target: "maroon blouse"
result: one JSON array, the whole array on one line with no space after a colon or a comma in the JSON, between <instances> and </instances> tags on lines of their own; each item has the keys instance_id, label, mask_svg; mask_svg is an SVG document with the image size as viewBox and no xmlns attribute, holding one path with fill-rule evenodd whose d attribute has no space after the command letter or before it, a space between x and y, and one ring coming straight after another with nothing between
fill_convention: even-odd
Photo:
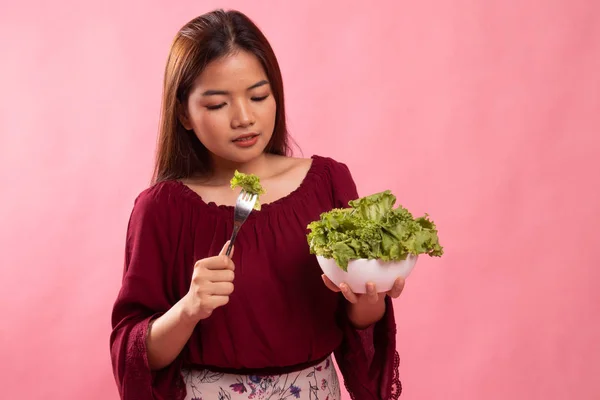
<instances>
[{"instance_id":1,"label":"maroon blouse","mask_svg":"<svg viewBox=\"0 0 600 400\"><path fill-rule=\"evenodd\" d=\"M235 289L228 304L215 310L209 318L200 321L183 351L171 365L157 372L150 372L146 351L146 336L149 321L167 311L188 291L195 261L218 253L231 234L233 223L233 207L204 202L196 193L180 182L170 181L159 183L141 193L136 200L128 226L124 275L121 289L113 309L110 341L113 370L122 399L184 399L185 387L180 372L181 368L205 368L245 374L278 373L300 369L319 361L333 352L349 392L355 400L398 399L401 389L398 374L398 355L395 349L396 329L392 305L388 298L385 317L372 327L362 331L354 329L348 321L342 296L327 289L320 278L321 271L314 255L310 255L306 237L308 223L334 207L346 207L349 200L359 197L348 167L329 158L313 156L312 166L300 186L288 196L262 206L262 211L253 211L238 235L233 260L236 266Z\"/></svg>"}]
</instances>

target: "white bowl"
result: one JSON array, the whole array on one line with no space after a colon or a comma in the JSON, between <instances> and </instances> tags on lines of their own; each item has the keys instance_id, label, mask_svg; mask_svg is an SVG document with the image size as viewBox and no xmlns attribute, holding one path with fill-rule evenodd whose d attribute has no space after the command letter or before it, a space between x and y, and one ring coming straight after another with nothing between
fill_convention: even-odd
<instances>
[{"instance_id":1,"label":"white bowl","mask_svg":"<svg viewBox=\"0 0 600 400\"><path fill-rule=\"evenodd\" d=\"M392 287L397 278L401 277L405 279L409 276L416 263L419 256L409 255L406 260L389 262L373 259L374 260L363 259L351 260L348 264L348 272L342 270L336 263L334 259L328 259L321 256L316 257L324 274L334 283L338 286L342 283L346 283L354 293L366 293L366 283L373 282L376 286L377 292L381 293L389 291Z\"/></svg>"}]
</instances>

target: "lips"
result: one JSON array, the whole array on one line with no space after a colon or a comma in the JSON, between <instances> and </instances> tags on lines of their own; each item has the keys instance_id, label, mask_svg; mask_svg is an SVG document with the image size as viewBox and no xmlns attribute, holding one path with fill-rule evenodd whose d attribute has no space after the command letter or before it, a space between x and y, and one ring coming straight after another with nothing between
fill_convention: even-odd
<instances>
[{"instance_id":1,"label":"lips","mask_svg":"<svg viewBox=\"0 0 600 400\"><path fill-rule=\"evenodd\" d=\"M250 141L259 135L258 133L250 133L248 134L240 135L231 141L236 142L243 142Z\"/></svg>"}]
</instances>

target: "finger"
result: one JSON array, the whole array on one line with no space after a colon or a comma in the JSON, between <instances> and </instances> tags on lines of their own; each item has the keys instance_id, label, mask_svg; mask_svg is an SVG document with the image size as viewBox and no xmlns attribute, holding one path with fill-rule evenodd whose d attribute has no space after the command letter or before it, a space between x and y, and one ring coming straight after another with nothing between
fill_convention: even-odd
<instances>
[{"instance_id":1,"label":"finger","mask_svg":"<svg viewBox=\"0 0 600 400\"><path fill-rule=\"evenodd\" d=\"M207 280L214 283L223 282L233 282L235 277L235 273L229 269L223 269L219 270L209 270L205 276Z\"/></svg>"},{"instance_id":2,"label":"finger","mask_svg":"<svg viewBox=\"0 0 600 400\"><path fill-rule=\"evenodd\" d=\"M370 304L374 304L377 303L379 297L377 292L376 290L376 286L373 282L369 282L366 284L366 288L367 300Z\"/></svg>"},{"instance_id":3,"label":"finger","mask_svg":"<svg viewBox=\"0 0 600 400\"><path fill-rule=\"evenodd\" d=\"M229 296L221 295L213 295L208 297L204 304L204 309L209 310L213 310L219 307L226 305L229 301Z\"/></svg>"},{"instance_id":4,"label":"finger","mask_svg":"<svg viewBox=\"0 0 600 400\"><path fill-rule=\"evenodd\" d=\"M342 293L346 300L353 304L354 304L358 301L357 297L346 283L342 283L339 287L340 287Z\"/></svg>"},{"instance_id":5,"label":"finger","mask_svg":"<svg viewBox=\"0 0 600 400\"><path fill-rule=\"evenodd\" d=\"M405 284L405 280L401 277L399 277L395 282L392 288L388 293L389 297L395 298L399 297L403 290Z\"/></svg>"},{"instance_id":6,"label":"finger","mask_svg":"<svg viewBox=\"0 0 600 400\"><path fill-rule=\"evenodd\" d=\"M206 268L210 270L218 270L229 269L233 271L235 268L233 261L228 257L224 255L220 255L208 258L201 260Z\"/></svg>"},{"instance_id":7,"label":"finger","mask_svg":"<svg viewBox=\"0 0 600 400\"><path fill-rule=\"evenodd\" d=\"M234 292L234 284L230 282L214 282L210 287L210 293L213 295L223 296L227 296Z\"/></svg>"},{"instance_id":8,"label":"finger","mask_svg":"<svg viewBox=\"0 0 600 400\"><path fill-rule=\"evenodd\" d=\"M219 255L226 255L226 252L228 247L230 243L230 240L228 240L224 245L221 251L220 251ZM236 246L233 246L230 254L229 257L232 258L234 253L235 247Z\"/></svg>"},{"instance_id":9,"label":"finger","mask_svg":"<svg viewBox=\"0 0 600 400\"><path fill-rule=\"evenodd\" d=\"M340 290L341 289L336 286L326 275L322 274L322 278L326 287L334 292L339 292Z\"/></svg>"}]
</instances>

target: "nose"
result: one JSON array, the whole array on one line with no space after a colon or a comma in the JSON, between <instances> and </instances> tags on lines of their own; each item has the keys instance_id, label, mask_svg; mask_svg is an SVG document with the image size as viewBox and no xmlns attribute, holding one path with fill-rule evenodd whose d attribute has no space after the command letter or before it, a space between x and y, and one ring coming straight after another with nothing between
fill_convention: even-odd
<instances>
[{"instance_id":1,"label":"nose","mask_svg":"<svg viewBox=\"0 0 600 400\"><path fill-rule=\"evenodd\" d=\"M244 101L239 101L234 110L234 114L231 122L232 128L243 128L251 126L255 123L255 118L253 113L251 109L251 105Z\"/></svg>"}]
</instances>

